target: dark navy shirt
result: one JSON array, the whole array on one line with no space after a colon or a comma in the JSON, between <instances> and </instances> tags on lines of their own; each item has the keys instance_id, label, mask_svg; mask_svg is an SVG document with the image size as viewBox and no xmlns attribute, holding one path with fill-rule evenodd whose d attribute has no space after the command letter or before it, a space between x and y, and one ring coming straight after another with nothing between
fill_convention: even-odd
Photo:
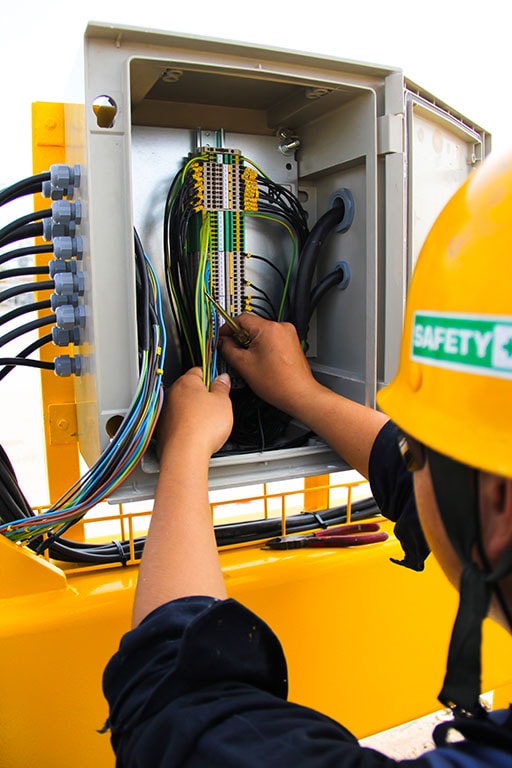
<instances>
[{"instance_id":1,"label":"dark navy shirt","mask_svg":"<svg viewBox=\"0 0 512 768\"><path fill-rule=\"evenodd\" d=\"M342 725L316 711L287 701L287 668L281 645L269 626L237 601L194 596L169 602L153 611L138 627L126 634L104 673L104 692L110 706L109 725L118 768L299 768L304 765L319 768L374 768L398 765L396 761L372 749L361 747L354 736ZM397 482L377 477L382 470L379 450L393 454L392 426L386 425L376 440L370 463L372 489L385 514L401 525L406 513L407 525L402 525L401 540L405 554L404 563L420 570L428 551L417 521L410 482L393 458ZM512 744L507 741L509 730L501 741L492 735L454 745L445 744L419 758L399 762L403 768L483 768L490 765L512 768Z\"/></svg>"}]
</instances>

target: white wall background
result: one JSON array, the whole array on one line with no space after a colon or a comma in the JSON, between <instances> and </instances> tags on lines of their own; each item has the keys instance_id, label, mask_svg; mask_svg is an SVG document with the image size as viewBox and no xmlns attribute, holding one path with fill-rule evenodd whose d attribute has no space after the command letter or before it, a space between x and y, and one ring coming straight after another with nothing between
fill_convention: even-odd
<instances>
[{"instance_id":1,"label":"white wall background","mask_svg":"<svg viewBox=\"0 0 512 768\"><path fill-rule=\"evenodd\" d=\"M208 1L145 0L139 3L128 3L124 0L89 0L85 3L57 0L47 5L35 0L19 0L12 2L0 28L0 65L2 106L0 124L0 187L31 173L31 139L30 106L33 101L81 101L83 97L82 62L82 39L88 20L234 40L398 67L411 79L492 133L495 149L506 148L512 114L510 96L510 30L508 5L499 0L457 2L453 0L350 0L314 0L308 3L273 0L258 0L252 3L229 0L219 3Z\"/></svg>"}]
</instances>

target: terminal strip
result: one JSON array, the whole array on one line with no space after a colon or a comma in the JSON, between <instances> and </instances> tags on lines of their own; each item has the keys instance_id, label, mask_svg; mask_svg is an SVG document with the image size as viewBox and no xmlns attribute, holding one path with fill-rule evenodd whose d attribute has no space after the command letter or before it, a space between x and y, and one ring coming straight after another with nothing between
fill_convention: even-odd
<instances>
[{"instance_id":1,"label":"terminal strip","mask_svg":"<svg viewBox=\"0 0 512 768\"><path fill-rule=\"evenodd\" d=\"M256 173L244 165L240 150L234 149L202 147L198 151L198 164L201 170L196 166L193 173L196 189L195 210L208 214L210 230L210 245L209 250L211 289L214 296L219 303L230 315L235 316L247 308L247 298L245 294L245 261L247 257L245 250L245 233L243 213L257 210L257 195Z\"/></svg>"}]
</instances>

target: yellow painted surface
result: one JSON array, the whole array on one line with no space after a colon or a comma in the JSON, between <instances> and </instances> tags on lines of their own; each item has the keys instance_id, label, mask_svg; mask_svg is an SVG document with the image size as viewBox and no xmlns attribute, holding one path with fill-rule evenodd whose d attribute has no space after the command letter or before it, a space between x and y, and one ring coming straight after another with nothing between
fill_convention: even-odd
<instances>
[{"instance_id":1,"label":"yellow painted surface","mask_svg":"<svg viewBox=\"0 0 512 768\"><path fill-rule=\"evenodd\" d=\"M262 616L281 639L289 663L290 699L315 708L341 721L360 738L440 708L436 698L442 682L449 632L455 609L455 595L431 558L425 573L414 573L389 562L390 557L400 557L401 550L393 536L387 542L351 549L277 551L263 550L259 544L223 550L220 555L229 593ZM98 733L108 713L101 689L102 670L129 624L138 566L113 567L72 575L26 553L3 538L0 542L1 581L0 594L0 673L3 695L0 699L0 766L19 768L40 764L43 754L54 767L100 768L114 765L108 735ZM483 690L493 689L512 679L508 636L490 624L486 629ZM10 584L18 585L14 595Z\"/></svg>"},{"instance_id":2,"label":"yellow painted surface","mask_svg":"<svg viewBox=\"0 0 512 768\"><path fill-rule=\"evenodd\" d=\"M304 504L304 511L313 512L327 509L329 506L328 490L329 484L329 475L320 475L318 476L308 477L304 478L304 487L305 491Z\"/></svg>"},{"instance_id":3,"label":"yellow painted surface","mask_svg":"<svg viewBox=\"0 0 512 768\"><path fill-rule=\"evenodd\" d=\"M41 388L48 482L50 503L55 502L78 478L80 474L78 447L76 436L71 439L69 430L58 431L55 427L55 420L51 418L52 408L67 408L67 420L72 419L76 424L76 413L70 416L69 409L76 411L75 404L74 384L72 378L56 377L53 371L41 370ZM68 153L77 151L72 144L76 140L74 131L72 143L65 127L80 124L80 110L78 105L69 105L41 102L36 102L32 106L33 173L38 173L48 170L51 165L69 162ZM66 354L66 348L57 348L52 345L47 345L40 350L41 359L51 361L58 354ZM34 195L34 210L40 210L51 206L51 201L39 195ZM36 265L46 265L54 255L50 254L39 254L36 258ZM35 300L49 299L50 291L38 291ZM78 539L80 528L75 528L73 536ZM44 244L43 238L36 238L37 244ZM48 333L48 328L40 330L41 335ZM39 314L49 314L52 310L43 310ZM65 120L70 111L73 119ZM40 279L44 280L48 276L42 275Z\"/></svg>"}]
</instances>

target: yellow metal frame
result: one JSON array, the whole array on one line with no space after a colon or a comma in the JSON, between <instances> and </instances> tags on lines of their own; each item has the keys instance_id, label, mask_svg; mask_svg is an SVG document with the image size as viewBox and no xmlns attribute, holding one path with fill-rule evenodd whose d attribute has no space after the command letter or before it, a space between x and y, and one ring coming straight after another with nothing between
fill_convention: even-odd
<instances>
[{"instance_id":1,"label":"yellow metal frame","mask_svg":"<svg viewBox=\"0 0 512 768\"><path fill-rule=\"evenodd\" d=\"M43 416L50 503L55 502L72 484L80 475L77 436L77 426L73 378L58 378L51 371L41 370L41 382L43 409ZM33 170L35 174L45 171L53 164L66 163L70 137L66 135L66 127L82 123L83 106L37 102L32 105ZM48 201L37 194L34 198L35 211L48 207ZM38 266L47 264L52 255L43 254L35 258ZM43 347L40 354L42 359L52 361L53 355ZM42 291L37 293L37 300L49 299L49 291ZM52 310L43 310L39 314L49 314Z\"/></svg>"},{"instance_id":2,"label":"yellow metal frame","mask_svg":"<svg viewBox=\"0 0 512 768\"><path fill-rule=\"evenodd\" d=\"M390 562L403 555L389 523L377 518L390 535L386 542L354 548L280 551L262 549L262 541L220 549L220 560L229 593L262 616L281 639L289 664L290 698L339 720L361 738L437 710L436 696L442 684L450 629L456 608L456 595L431 557L424 573L415 573ZM87 568L50 562L0 536L0 661L2 742L0 764L14 768L43 763L77 768L114 766L108 735L99 733L108 711L101 690L102 670L129 626L138 566L133 557L126 565ZM72 437L74 400L72 382L44 374L42 380L49 480L53 498L78 478L78 450ZM299 508L312 511L330 506L334 495L343 492L349 515L351 502L362 481L352 478L343 491L330 476L305 481L303 487L286 494L265 485L259 498L211 501L213 515L224 520L230 503L239 519L253 513L253 504L259 505L257 514L280 517L284 533L288 516ZM35 170L65 160L64 105L34 105ZM508 634L487 621L484 628L483 690L497 690L496 702L501 704L509 692L512 675ZM120 508L92 511L98 522L118 526L113 537L131 538L147 525L149 510Z\"/></svg>"},{"instance_id":3,"label":"yellow metal frame","mask_svg":"<svg viewBox=\"0 0 512 768\"><path fill-rule=\"evenodd\" d=\"M262 549L262 542L221 549L220 559L229 594L251 608L270 624L283 644L289 667L290 699L319 710L340 721L361 738L434 711L439 707L436 696L441 686L450 629L456 606L456 594L431 558L424 573L414 573L389 561L402 555L389 523L379 520L391 535L386 542L356 548L279 551ZM36 764L44 754L52 765L67 765L72 754L75 768L114 766L108 736L97 733L108 716L101 689L101 673L124 632L129 629L138 565L89 568L59 567L0 537L0 677L4 694L0 701L0 717L2 724L2 760L12 768ZM483 689L497 690L512 680L508 635L493 624L485 623ZM125 524L134 531L139 524L124 510Z\"/></svg>"}]
</instances>

